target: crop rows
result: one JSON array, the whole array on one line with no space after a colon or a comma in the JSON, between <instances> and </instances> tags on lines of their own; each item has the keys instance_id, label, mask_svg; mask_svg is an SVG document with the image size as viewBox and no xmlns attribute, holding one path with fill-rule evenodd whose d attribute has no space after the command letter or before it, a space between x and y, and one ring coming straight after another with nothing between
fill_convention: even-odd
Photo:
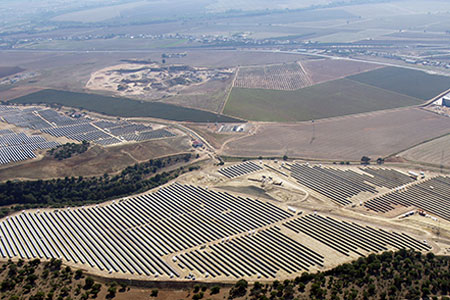
<instances>
[{"instance_id":1,"label":"crop rows","mask_svg":"<svg viewBox=\"0 0 450 300\"><path fill-rule=\"evenodd\" d=\"M137 101L132 99L112 97L92 94L53 90L41 90L41 91L11 100L8 102L22 104L54 104L88 110L111 116L127 117L148 117L159 118L177 121L208 122L241 122L241 120L235 119L227 116L206 111L183 107L166 103L156 102Z\"/></svg>"},{"instance_id":2,"label":"crop rows","mask_svg":"<svg viewBox=\"0 0 450 300\"><path fill-rule=\"evenodd\" d=\"M255 88L281 90L295 90L312 85L311 81L308 76L303 70L301 66L297 63L289 63L291 64L275 65L256 67L248 67L240 68L234 84L235 87L246 88Z\"/></svg>"}]
</instances>

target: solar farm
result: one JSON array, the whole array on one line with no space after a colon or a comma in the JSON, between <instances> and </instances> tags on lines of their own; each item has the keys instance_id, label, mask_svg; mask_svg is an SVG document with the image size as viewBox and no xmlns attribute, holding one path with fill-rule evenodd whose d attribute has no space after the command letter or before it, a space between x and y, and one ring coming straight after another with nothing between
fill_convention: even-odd
<instances>
[{"instance_id":1,"label":"solar farm","mask_svg":"<svg viewBox=\"0 0 450 300\"><path fill-rule=\"evenodd\" d=\"M118 121L96 120L85 117L74 118L58 112L52 109L37 107L24 107L0 105L0 121L14 126L20 130L25 129L32 131L35 135L28 136L24 132L16 133L9 129L0 132L0 164L3 164L30 159L36 157L35 151L56 147L61 142L48 140L40 134L48 134L56 139L61 138L72 141L79 142L86 141L103 146L115 145L126 142L141 142L155 139L168 138L176 136L175 134L163 128L155 129L148 125L136 124L126 121Z\"/></svg>"},{"instance_id":2,"label":"solar farm","mask_svg":"<svg viewBox=\"0 0 450 300\"><path fill-rule=\"evenodd\" d=\"M227 167L222 168L217 171L228 178L232 178L244 175L258 171L263 169L261 167L254 163L249 161L250 162L246 162Z\"/></svg>"},{"instance_id":3,"label":"solar farm","mask_svg":"<svg viewBox=\"0 0 450 300\"><path fill-rule=\"evenodd\" d=\"M39 149L39 150L50 149L59 145L59 143L52 141L48 141L44 138L40 136L34 136L36 135L29 136L22 132L20 133L16 133L10 130L2 130L0 133L0 164L2 165L14 162L22 161L36 157L35 151Z\"/></svg>"},{"instance_id":4,"label":"solar farm","mask_svg":"<svg viewBox=\"0 0 450 300\"><path fill-rule=\"evenodd\" d=\"M207 280L233 280L237 278L266 279L298 275L304 271L321 270L333 263L325 254L332 252L333 256L354 257L385 250L407 248L423 251L431 249L431 247L406 234L313 214L303 214L263 201L242 197L197 186L174 183L148 193L114 201L108 204L77 208L24 212L6 218L0 224L1 236L0 253L5 258L61 258L66 262L78 264L111 274L124 274L149 277L154 279ZM305 235L313 239L316 243L304 243Z\"/></svg>"},{"instance_id":5,"label":"solar farm","mask_svg":"<svg viewBox=\"0 0 450 300\"><path fill-rule=\"evenodd\" d=\"M364 206L376 212L382 212L384 213L393 210L397 206L409 207L412 206L422 209L448 221L450 221L450 212L448 204L450 200L450 177L439 176L427 180L420 183L408 186L371 199L364 204Z\"/></svg>"},{"instance_id":6,"label":"solar farm","mask_svg":"<svg viewBox=\"0 0 450 300\"><path fill-rule=\"evenodd\" d=\"M329 167L315 166L311 166L308 164L294 164L284 168L291 170L291 176L297 180L299 184L303 185L317 192L340 204L345 205L352 204L360 193L371 194L378 194L377 188L392 189L404 185L413 181L413 179L407 175L392 169L382 169L360 168L357 172L353 170L342 170Z\"/></svg>"},{"instance_id":7,"label":"solar farm","mask_svg":"<svg viewBox=\"0 0 450 300\"><path fill-rule=\"evenodd\" d=\"M83 207L21 211L0 220L0 256L4 259L62 259L65 264L105 277L157 280L231 282L241 278L254 281L294 278L305 272L325 271L340 264L374 253L402 249L440 252L448 246L437 243L425 225L412 225L403 221L407 210L428 217L415 223L438 221L450 229L450 212L448 208L450 189L450 177L429 171L420 178L413 178L407 170L381 166L315 164L306 162L279 162L275 160L252 160L201 169L153 190L100 204ZM67 140L87 141L104 146L174 137L174 133L164 127L121 120L101 119L82 116L76 118L49 108L37 107L0 106L0 117L4 125L0 131L0 164L36 158L36 151L55 147Z\"/></svg>"}]
</instances>

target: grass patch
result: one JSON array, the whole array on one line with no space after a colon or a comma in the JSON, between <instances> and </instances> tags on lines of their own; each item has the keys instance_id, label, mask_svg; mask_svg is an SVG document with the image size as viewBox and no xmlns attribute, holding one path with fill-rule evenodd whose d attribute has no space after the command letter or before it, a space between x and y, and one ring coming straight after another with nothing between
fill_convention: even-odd
<instances>
[{"instance_id":1,"label":"grass patch","mask_svg":"<svg viewBox=\"0 0 450 300\"><path fill-rule=\"evenodd\" d=\"M349 79L398 93L425 100L429 100L450 88L450 77L429 74L422 71L393 67L387 67L385 68L379 69L351 76L347 77Z\"/></svg>"},{"instance_id":2,"label":"grass patch","mask_svg":"<svg viewBox=\"0 0 450 300\"><path fill-rule=\"evenodd\" d=\"M233 88L226 106L224 112L226 114L250 120L261 121L301 121L346 115L373 111L422 104L422 100L388 91L351 80L345 79L340 79L293 91L287 91L256 89Z\"/></svg>"},{"instance_id":3,"label":"grass patch","mask_svg":"<svg viewBox=\"0 0 450 300\"><path fill-rule=\"evenodd\" d=\"M210 112L188 108L160 102L145 102L124 98L119 98L92 94L80 93L47 89L8 101L11 103L24 104L44 104L59 105L78 108L113 116L128 117L149 117L165 119L177 121L206 122L240 122L242 121L226 116L220 115Z\"/></svg>"}]
</instances>

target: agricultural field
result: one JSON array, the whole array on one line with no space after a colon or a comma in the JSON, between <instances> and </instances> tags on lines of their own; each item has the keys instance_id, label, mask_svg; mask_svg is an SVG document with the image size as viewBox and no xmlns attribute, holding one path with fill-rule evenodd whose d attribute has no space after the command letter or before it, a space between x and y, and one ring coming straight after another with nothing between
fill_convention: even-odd
<instances>
[{"instance_id":1,"label":"agricultural field","mask_svg":"<svg viewBox=\"0 0 450 300\"><path fill-rule=\"evenodd\" d=\"M225 114L239 117L244 119L258 121L285 122L301 121L339 116L407 106L417 105L424 102L419 99L402 95L346 79L340 79L293 91L283 91L256 89L233 88L224 110Z\"/></svg>"},{"instance_id":2,"label":"agricultural field","mask_svg":"<svg viewBox=\"0 0 450 300\"><path fill-rule=\"evenodd\" d=\"M374 39L381 39L385 36L396 32L396 30L390 29L369 29L365 30L351 31L346 31L334 33L327 35L320 35L322 36L312 38L312 41L322 43L349 43L356 42L369 39L373 40Z\"/></svg>"},{"instance_id":3,"label":"agricultural field","mask_svg":"<svg viewBox=\"0 0 450 300\"><path fill-rule=\"evenodd\" d=\"M356 115L327 119L291 124L259 124L253 134L234 140L228 141L223 148L223 155L252 157L263 156L281 156L336 160L348 160L359 161L364 154L372 158L385 157L392 153L396 153L429 139L449 133L450 119L418 108L403 108L395 110L374 112Z\"/></svg>"},{"instance_id":4,"label":"agricultural field","mask_svg":"<svg viewBox=\"0 0 450 300\"><path fill-rule=\"evenodd\" d=\"M397 93L425 100L429 100L450 88L450 77L437 75L433 75L420 71L402 68L392 67L388 67L351 76L348 79Z\"/></svg>"},{"instance_id":5,"label":"agricultural field","mask_svg":"<svg viewBox=\"0 0 450 300\"><path fill-rule=\"evenodd\" d=\"M167 38L165 39L160 39L156 40L144 39L132 44L133 48L130 47L129 39L107 39L82 41L68 40L49 40L38 43L30 43L24 44L19 48L33 50L46 50L51 49L64 50L87 51L100 50L107 51L112 50L121 51L131 50L139 50L144 51L150 49L178 48L193 46L197 46L198 44L187 41L189 40Z\"/></svg>"},{"instance_id":6,"label":"agricultural field","mask_svg":"<svg viewBox=\"0 0 450 300\"><path fill-rule=\"evenodd\" d=\"M320 59L318 60L305 60L301 62L303 67L306 71L309 77L312 81L315 84L338 79L368 71L383 67L379 65L343 59Z\"/></svg>"},{"instance_id":7,"label":"agricultural field","mask_svg":"<svg viewBox=\"0 0 450 300\"><path fill-rule=\"evenodd\" d=\"M399 156L411 161L420 162L424 162L430 164L439 165L443 164L445 166L450 167L450 134L447 134L446 136L418 145L399 154Z\"/></svg>"},{"instance_id":8,"label":"agricultural field","mask_svg":"<svg viewBox=\"0 0 450 300\"><path fill-rule=\"evenodd\" d=\"M271 89L248 89L234 87L224 109L224 113L248 120L259 121L286 122L311 120L401 107L419 105L445 91L450 88L450 77L427 74L421 71L392 67L378 68L373 65L368 64L341 62L337 60L304 62L312 69L317 67L316 71L308 71L308 74L316 74L314 80L327 82L295 90L282 91ZM334 78L352 73L360 73L340 79L327 81L327 79ZM331 72L326 71L333 68L343 71Z\"/></svg>"},{"instance_id":9,"label":"agricultural field","mask_svg":"<svg viewBox=\"0 0 450 300\"><path fill-rule=\"evenodd\" d=\"M26 70L19 67L12 67L0 66L0 78L16 74L23 71Z\"/></svg>"},{"instance_id":10,"label":"agricultural field","mask_svg":"<svg viewBox=\"0 0 450 300\"><path fill-rule=\"evenodd\" d=\"M182 92L174 95L168 95L161 100L162 102L186 107L205 110L218 113L221 113L223 106L231 88L232 83L234 76L230 76L230 78L226 80L211 80L199 85L193 85L183 88ZM137 96L132 98L138 98Z\"/></svg>"},{"instance_id":11,"label":"agricultural field","mask_svg":"<svg viewBox=\"0 0 450 300\"><path fill-rule=\"evenodd\" d=\"M295 90L312 85L311 79L304 71L299 61L296 63L278 65L270 65L255 67L245 67L239 68L238 74L236 79L234 82L234 87L241 88L256 88L261 89L284 90Z\"/></svg>"},{"instance_id":12,"label":"agricultural field","mask_svg":"<svg viewBox=\"0 0 450 300\"><path fill-rule=\"evenodd\" d=\"M83 23L100 22L110 19L118 17L124 12L131 9L139 7L147 2L143 1L141 2L137 2L118 5L109 6L105 6L96 8L87 9L68 13L57 16L52 19L53 21L62 22L79 22Z\"/></svg>"},{"instance_id":13,"label":"agricultural field","mask_svg":"<svg viewBox=\"0 0 450 300\"><path fill-rule=\"evenodd\" d=\"M142 102L124 98L118 98L91 94L52 90L44 90L8 101L11 103L24 104L45 104L58 105L88 110L112 116L129 117L148 117L165 119L179 121L202 122L239 122L239 120L227 116L215 114L210 112L187 108L159 102Z\"/></svg>"},{"instance_id":14,"label":"agricultural field","mask_svg":"<svg viewBox=\"0 0 450 300\"><path fill-rule=\"evenodd\" d=\"M12 64L18 65L32 72L38 72L42 74L29 80L21 80L20 84L8 85L0 85L0 99L8 100L47 88L48 89L65 90L75 92L86 92L86 86L93 73L111 66L125 63L127 61L154 61L161 62L162 54L170 54L181 50L151 50L153 51L133 52L131 58L129 52L84 52L80 53L62 52L57 54L45 52L34 52L30 53L16 52L0 52L0 61L7 61ZM174 57L166 58L166 65L185 65L196 68L217 69L223 69L234 68L238 65L243 66L252 65L289 63L309 58L300 54L279 53L227 50L187 50L185 57ZM233 75L227 80L210 80L200 85L191 85L185 88L179 93L165 96L161 101L167 103L217 112L221 111L225 100L232 83ZM154 93L147 92L142 95L126 95L130 98L147 101L155 98ZM111 95L108 91L101 91L102 94ZM139 27L135 29L145 31L143 26Z\"/></svg>"}]
</instances>

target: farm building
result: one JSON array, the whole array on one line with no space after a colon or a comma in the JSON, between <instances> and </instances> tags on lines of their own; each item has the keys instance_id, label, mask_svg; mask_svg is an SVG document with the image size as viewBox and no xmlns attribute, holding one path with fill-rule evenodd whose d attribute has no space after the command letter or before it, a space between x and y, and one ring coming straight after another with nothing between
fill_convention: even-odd
<instances>
[{"instance_id":1,"label":"farm building","mask_svg":"<svg viewBox=\"0 0 450 300\"><path fill-rule=\"evenodd\" d=\"M434 104L434 105L446 107L450 107L450 94L448 94L439 99L432 103Z\"/></svg>"},{"instance_id":2,"label":"farm building","mask_svg":"<svg viewBox=\"0 0 450 300\"><path fill-rule=\"evenodd\" d=\"M445 96L444 98L443 96L442 102L442 106L446 107L450 107L450 96Z\"/></svg>"}]
</instances>

